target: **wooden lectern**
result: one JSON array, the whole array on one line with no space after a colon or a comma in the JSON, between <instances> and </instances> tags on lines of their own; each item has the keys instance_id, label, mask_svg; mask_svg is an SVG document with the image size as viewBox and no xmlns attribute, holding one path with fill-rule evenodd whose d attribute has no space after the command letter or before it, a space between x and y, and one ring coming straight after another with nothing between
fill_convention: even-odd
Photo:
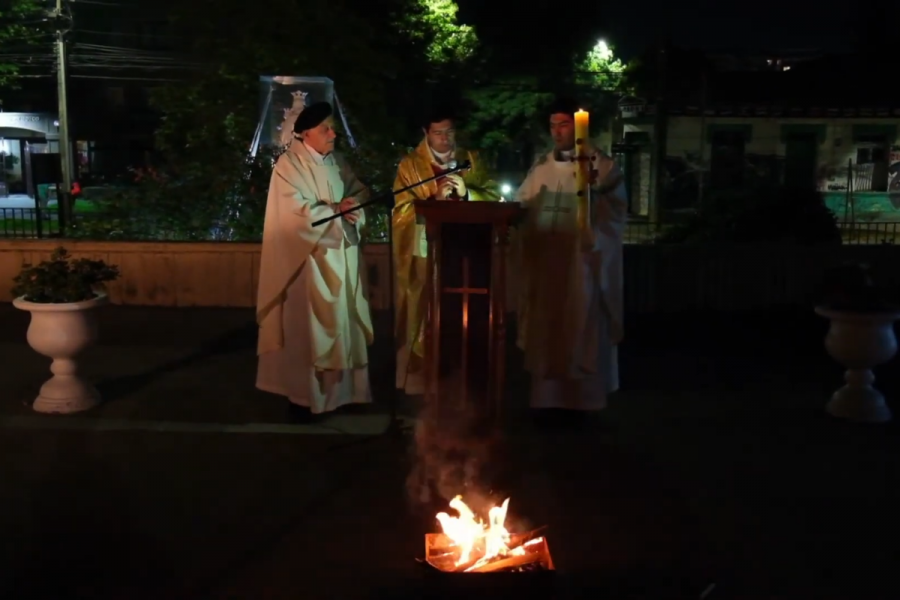
<instances>
[{"instance_id":1,"label":"wooden lectern","mask_svg":"<svg viewBox=\"0 0 900 600\"><path fill-rule=\"evenodd\" d=\"M425 338L425 401L443 406L447 403L473 404L482 416L492 419L499 417L504 394L506 350L506 263L510 225L525 211L518 203L490 202L415 201L416 214L425 221L428 248L427 277L427 304Z\"/></svg>"}]
</instances>

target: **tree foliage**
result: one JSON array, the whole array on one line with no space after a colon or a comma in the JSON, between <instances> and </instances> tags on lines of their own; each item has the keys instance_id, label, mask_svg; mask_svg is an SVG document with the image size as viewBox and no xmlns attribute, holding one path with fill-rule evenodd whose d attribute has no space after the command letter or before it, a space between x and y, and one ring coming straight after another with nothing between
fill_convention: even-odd
<instances>
[{"instance_id":1,"label":"tree foliage","mask_svg":"<svg viewBox=\"0 0 900 600\"><path fill-rule=\"evenodd\" d=\"M448 0L373 0L363 4L340 0L324 3L224 0L198 0L180 4L171 16L174 34L190 42L183 50L207 66L189 80L156 89L152 101L163 117L155 139L159 158L153 170L137 172L135 187L107 201L103 212L116 218L79 224L80 234L94 236L101 232L125 238L141 237L141 229L168 239L251 239L261 232L266 192L273 157L264 153L252 160L246 158L260 114L259 79L260 75L327 76L333 80L359 148L349 148L343 136L338 142L359 175L376 193L392 185L396 166L411 140L413 116L436 87L459 74L461 66L474 57L477 43L473 30L455 22L456 4ZM125 214L141 216L128 222Z\"/></svg>"},{"instance_id":2,"label":"tree foliage","mask_svg":"<svg viewBox=\"0 0 900 600\"><path fill-rule=\"evenodd\" d=\"M105 234L125 238L153 236L169 239L245 239L259 236L272 157L264 155L247 162L247 151L259 118L259 75L327 76L333 80L359 147L351 150L343 138L338 142L359 175L376 193L392 185L397 161L417 141L419 120L431 104L465 102L472 111L464 126L474 146L488 153L509 146L524 148L546 135L540 113L558 92L590 98L585 107L594 112L605 110L606 90L618 88L621 65L608 46L597 45L592 25L580 23L578 35L542 37L534 46L539 56L523 62L520 32L534 25L523 20L514 36L515 27L496 27L496 11L485 13L477 28L461 21L456 1L448 0L371 0L365 3L337 0L326 3L286 3L264 0L249 4L238 0L197 0L179 4L171 16L174 35L189 42L182 50L206 66L188 80L157 89L152 101L163 117L155 140L159 158L152 171L135 172L136 184L132 190L107 201L106 213L116 216L103 223L79 223L80 235ZM383 220L373 213L370 224ZM482 30L490 43L481 43ZM518 7L507 14L520 15ZM128 222L127 214L140 216Z\"/></svg>"},{"instance_id":3,"label":"tree foliage","mask_svg":"<svg viewBox=\"0 0 900 600\"><path fill-rule=\"evenodd\" d=\"M426 49L425 53L430 67L466 63L474 58L478 49L478 39L474 29L470 25L461 24L458 19L458 5L452 0L415 0L405 11L400 13L398 21L404 34L410 39L424 45Z\"/></svg>"},{"instance_id":4,"label":"tree foliage","mask_svg":"<svg viewBox=\"0 0 900 600\"><path fill-rule=\"evenodd\" d=\"M620 59L615 56L614 48L604 40L599 40L585 55L577 64L576 68L578 73L577 80L585 85L598 90L615 91L621 91L625 76L626 66Z\"/></svg>"},{"instance_id":5,"label":"tree foliage","mask_svg":"<svg viewBox=\"0 0 900 600\"><path fill-rule=\"evenodd\" d=\"M179 32L193 40L191 52L203 57L212 68L197 76L190 84L165 88L156 96L156 104L166 117L159 133L160 148L170 153L187 147L202 152L232 145L239 138L244 146L249 142L259 114L258 76L262 75L322 75L332 78L344 105L359 129L359 137L367 143L375 136L395 139L409 129L404 119L410 100L422 100L424 72L453 68L474 55L477 42L471 29L455 23L456 4L448 0L374 0L361 6L338 0L322 3L284 3L267 0L250 4L236 0L201 0L185 4L173 17Z\"/></svg>"},{"instance_id":6,"label":"tree foliage","mask_svg":"<svg viewBox=\"0 0 900 600\"><path fill-rule=\"evenodd\" d=\"M541 91L536 78L512 78L473 88L466 95L470 108L465 127L466 135L477 143L478 149L490 156L496 154L501 148L526 144L538 137L545 128L539 117L541 112L554 98L553 92Z\"/></svg>"},{"instance_id":7,"label":"tree foliage","mask_svg":"<svg viewBox=\"0 0 900 600\"><path fill-rule=\"evenodd\" d=\"M37 40L44 34L40 26L44 14L40 0L4 0L0 5L0 88L15 86L23 61L21 55L27 54Z\"/></svg>"},{"instance_id":8,"label":"tree foliage","mask_svg":"<svg viewBox=\"0 0 900 600\"><path fill-rule=\"evenodd\" d=\"M624 82L625 65L615 55L612 47L602 41L597 43L581 56L570 61L557 71L552 83L538 74L526 75L510 75L471 88L465 96L471 107L466 129L469 136L477 140L480 148L489 154L496 154L501 148L514 147L519 148L533 146L546 136L546 125L540 114L559 95L567 95L581 99L584 109L601 118L592 120L595 124L615 110L615 102Z\"/></svg>"}]
</instances>

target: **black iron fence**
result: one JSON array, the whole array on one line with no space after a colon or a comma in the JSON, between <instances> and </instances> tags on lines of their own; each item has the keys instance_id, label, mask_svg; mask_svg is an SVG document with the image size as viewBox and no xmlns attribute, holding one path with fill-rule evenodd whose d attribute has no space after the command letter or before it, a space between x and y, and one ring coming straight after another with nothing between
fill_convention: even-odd
<instances>
[{"instance_id":1,"label":"black iron fence","mask_svg":"<svg viewBox=\"0 0 900 600\"><path fill-rule=\"evenodd\" d=\"M873 245L900 244L900 222L857 222L838 223L841 232L843 243L847 245ZM625 244L644 244L653 243L656 238L666 230L666 224L660 225L654 222L640 221L633 221L628 223L624 236Z\"/></svg>"},{"instance_id":2,"label":"black iron fence","mask_svg":"<svg viewBox=\"0 0 900 600\"><path fill-rule=\"evenodd\" d=\"M211 220L186 224L176 216L164 217L144 214L125 217L120 213L89 212L75 213L70 223L63 223L59 210L55 207L45 209L27 208L0 208L0 239L38 239L61 238L106 241L243 241L252 242L260 240L242 235L240 230L219 221Z\"/></svg>"},{"instance_id":3,"label":"black iron fence","mask_svg":"<svg viewBox=\"0 0 900 600\"><path fill-rule=\"evenodd\" d=\"M900 222L858 222L840 223L839 225L841 229L844 244L869 245L894 244L900 243Z\"/></svg>"},{"instance_id":4,"label":"black iron fence","mask_svg":"<svg viewBox=\"0 0 900 600\"><path fill-rule=\"evenodd\" d=\"M36 239L60 237L70 237L86 239L130 241L188 239L207 241L258 241L254 240L238 240L222 232L221 227L215 227L207 232L185 236L171 230L171 224L157 222L152 219L137 219L122 228L121 236L115 232L121 220L102 213L76 213L72 225L64 229L61 225L58 208L53 207L48 209L24 208L0 208L0 239ZM858 222L840 222L840 227L844 244L855 245L871 245L900 244L900 222ZM665 230L667 226L648 221L632 221L627 224L624 236L625 244L650 244ZM125 230L142 232L134 239Z\"/></svg>"},{"instance_id":5,"label":"black iron fence","mask_svg":"<svg viewBox=\"0 0 900 600\"><path fill-rule=\"evenodd\" d=\"M34 208L0 208L0 238L44 238L59 237L61 232L58 210L54 209L39 210Z\"/></svg>"}]
</instances>

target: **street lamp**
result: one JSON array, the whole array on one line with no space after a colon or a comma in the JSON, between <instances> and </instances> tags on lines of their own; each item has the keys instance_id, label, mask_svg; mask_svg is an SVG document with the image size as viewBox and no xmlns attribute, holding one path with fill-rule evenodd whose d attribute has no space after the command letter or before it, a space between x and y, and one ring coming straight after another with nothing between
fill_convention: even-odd
<instances>
[{"instance_id":1,"label":"street lamp","mask_svg":"<svg viewBox=\"0 0 900 600\"><path fill-rule=\"evenodd\" d=\"M594 49L598 56L602 60L608 60L612 58L612 51L606 41L602 39L599 39L594 48Z\"/></svg>"}]
</instances>

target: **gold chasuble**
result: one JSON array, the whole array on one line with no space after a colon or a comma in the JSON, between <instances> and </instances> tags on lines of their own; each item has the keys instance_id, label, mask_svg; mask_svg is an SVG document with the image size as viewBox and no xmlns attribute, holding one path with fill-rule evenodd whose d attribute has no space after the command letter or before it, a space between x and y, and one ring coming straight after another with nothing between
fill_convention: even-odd
<instances>
[{"instance_id":1,"label":"gold chasuble","mask_svg":"<svg viewBox=\"0 0 900 600\"><path fill-rule=\"evenodd\" d=\"M424 325L426 302L423 292L426 283L427 243L424 224L418 222L413 201L434 198L439 188L436 180L396 196L392 217L395 278L395 299L396 321L395 339L397 352L397 387L412 395L424 393ZM438 175L449 167L439 163L425 139L399 163L394 189L400 189ZM469 159L473 168L462 174L470 201L495 201L501 198L496 186L478 160L475 152L457 148L454 157L458 164Z\"/></svg>"}]
</instances>

